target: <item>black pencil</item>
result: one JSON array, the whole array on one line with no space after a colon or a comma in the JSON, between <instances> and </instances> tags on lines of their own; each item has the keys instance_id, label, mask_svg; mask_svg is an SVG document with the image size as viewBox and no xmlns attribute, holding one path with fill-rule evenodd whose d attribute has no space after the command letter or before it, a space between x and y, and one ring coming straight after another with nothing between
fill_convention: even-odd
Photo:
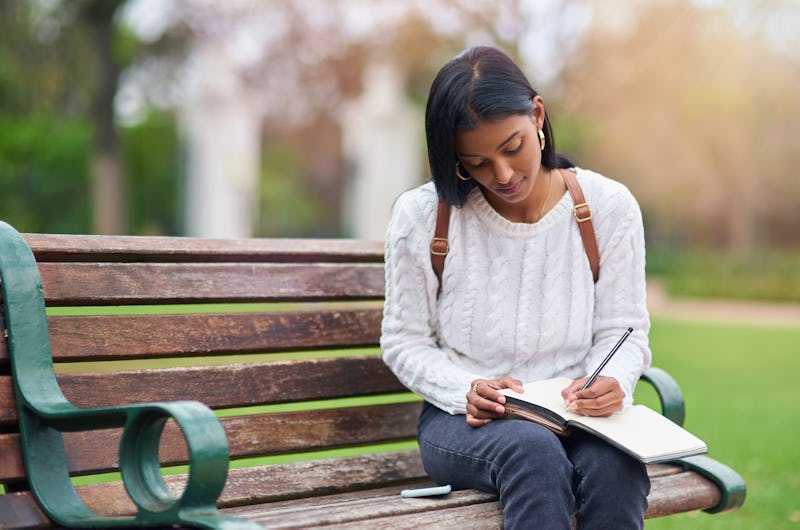
<instances>
[{"instance_id":1,"label":"black pencil","mask_svg":"<svg viewBox=\"0 0 800 530\"><path fill-rule=\"evenodd\" d=\"M581 391L586 389L593 383L600 373L601 371L613 356L622 344L633 331L633 328L629 327L597 368L591 375L584 385L580 389Z\"/></svg>"}]
</instances>

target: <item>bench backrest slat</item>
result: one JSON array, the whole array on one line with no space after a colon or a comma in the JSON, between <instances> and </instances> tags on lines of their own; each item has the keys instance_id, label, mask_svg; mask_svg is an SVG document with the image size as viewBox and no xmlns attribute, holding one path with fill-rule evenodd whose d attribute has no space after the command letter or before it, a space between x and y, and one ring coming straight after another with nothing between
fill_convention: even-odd
<instances>
[{"instance_id":1,"label":"bench backrest slat","mask_svg":"<svg viewBox=\"0 0 800 530\"><path fill-rule=\"evenodd\" d=\"M415 402L393 404L238 416L221 418L221 422L227 433L230 453L237 458L280 455L287 453L313 451L370 443L404 440L414 436L420 404ZM117 453L108 449L118 447L121 433L118 428L65 434L65 445L69 469L79 474L110 472L117 469ZM24 478L18 434L0 434L0 482ZM178 428L171 422L165 427L160 458L163 465L186 464L186 448Z\"/></svg>"},{"instance_id":2,"label":"bench backrest slat","mask_svg":"<svg viewBox=\"0 0 800 530\"><path fill-rule=\"evenodd\" d=\"M278 352L374 346L378 343L382 312L379 307L371 309L329 309L264 313L241 313L133 315L53 316L48 318L53 358L57 361L87 361L140 359L167 356L227 355L237 353ZM6 341L0 341L0 359L8 358Z\"/></svg>"},{"instance_id":3,"label":"bench backrest slat","mask_svg":"<svg viewBox=\"0 0 800 530\"><path fill-rule=\"evenodd\" d=\"M79 407L89 407L150 401L199 399L212 408L225 408L353 396L362 396L403 391L404 387L394 377L378 356L325 359L308 359L270 363L241 364L144 370L129 370L110 373L64 374L57 378L65 396Z\"/></svg>"},{"instance_id":4,"label":"bench backrest slat","mask_svg":"<svg viewBox=\"0 0 800 530\"><path fill-rule=\"evenodd\" d=\"M369 356L295 360L267 363L237 364L86 373L71 373L58 375L58 382L65 397L78 407L88 408L145 402L193 399L198 400L215 409L264 405L302 401L403 392L404 388L376 355ZM0 421L14 419L17 411L0 402ZM0 396L5 388L10 388L9 377L0 377Z\"/></svg>"},{"instance_id":5,"label":"bench backrest slat","mask_svg":"<svg viewBox=\"0 0 800 530\"><path fill-rule=\"evenodd\" d=\"M330 263L308 264L266 263L180 263L176 264L156 263L121 264L117 263L42 263L40 267L46 302L54 306L245 302L270 302L379 299L383 296L384 284L383 267L379 264L342 264Z\"/></svg>"},{"instance_id":6,"label":"bench backrest slat","mask_svg":"<svg viewBox=\"0 0 800 530\"><path fill-rule=\"evenodd\" d=\"M16 421L17 414L16 409L14 393L12 381L10 375L0 375L0 432L2 432L4 427L10 423ZM7 363L5 366L8 367Z\"/></svg>"},{"instance_id":7,"label":"bench backrest slat","mask_svg":"<svg viewBox=\"0 0 800 530\"><path fill-rule=\"evenodd\" d=\"M381 241L369 241L326 239L217 239L174 237L147 237L129 236L24 234L23 236L39 262L164 262L171 263L192 262L283 262L296 263L351 262L382 262L384 249Z\"/></svg>"}]
</instances>

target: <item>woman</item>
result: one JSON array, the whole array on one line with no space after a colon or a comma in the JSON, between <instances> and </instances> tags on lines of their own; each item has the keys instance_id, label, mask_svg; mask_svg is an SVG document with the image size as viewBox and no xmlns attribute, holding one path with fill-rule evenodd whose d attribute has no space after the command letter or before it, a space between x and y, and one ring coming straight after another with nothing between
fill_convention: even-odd
<instances>
[{"instance_id":1,"label":"woman","mask_svg":"<svg viewBox=\"0 0 800 530\"><path fill-rule=\"evenodd\" d=\"M564 177L570 162L556 154L543 101L511 59L496 48L480 47L468 49L441 68L431 87L425 115L429 162L433 180L398 197L386 236L386 297L381 344L385 362L404 384L425 399L418 430L421 455L428 474L439 483L461 488L475 488L500 495L506 528L593 528L642 528L649 482L643 465L595 437L579 432L563 438L530 421L504 419L503 387L521 391L521 383L564 375L575 380L562 394L569 409L585 415L608 416L631 403L634 385L651 360L648 344L649 319L645 305L644 244L641 214L634 198L623 185L589 171L572 167L590 205L600 260L599 280L594 282ZM453 206L449 221L449 248L440 285L431 265L430 248L440 199ZM628 326L636 329L589 389L578 391L586 376L593 371Z\"/></svg>"}]
</instances>

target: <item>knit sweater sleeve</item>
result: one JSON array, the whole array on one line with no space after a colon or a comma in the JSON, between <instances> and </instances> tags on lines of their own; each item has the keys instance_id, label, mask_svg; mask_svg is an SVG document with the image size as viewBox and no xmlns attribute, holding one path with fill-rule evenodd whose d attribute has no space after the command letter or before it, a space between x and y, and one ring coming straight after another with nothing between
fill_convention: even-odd
<instances>
[{"instance_id":1,"label":"knit sweater sleeve","mask_svg":"<svg viewBox=\"0 0 800 530\"><path fill-rule=\"evenodd\" d=\"M436 206L436 194L422 187L400 196L395 203L386 236L385 251L385 275L386 287L381 342L384 362L405 386L439 408L453 414L465 413L466 397L471 381L479 376L459 368L450 358L458 353L439 346L436 331L436 302L438 282L431 265L429 247L433 229Z\"/></svg>"},{"instance_id":2,"label":"knit sweater sleeve","mask_svg":"<svg viewBox=\"0 0 800 530\"><path fill-rule=\"evenodd\" d=\"M633 400L633 390L640 376L651 364L651 354L648 343L650 323L646 307L645 252L644 233L641 212L634 198L624 186L614 182L613 191L595 204L603 210L593 217L596 221L596 232L600 249L600 269L599 278L595 286L595 300L592 347L587 360L587 372L591 374L629 326L635 330L601 373L616 378L626 394L624 405L630 405Z\"/></svg>"}]
</instances>

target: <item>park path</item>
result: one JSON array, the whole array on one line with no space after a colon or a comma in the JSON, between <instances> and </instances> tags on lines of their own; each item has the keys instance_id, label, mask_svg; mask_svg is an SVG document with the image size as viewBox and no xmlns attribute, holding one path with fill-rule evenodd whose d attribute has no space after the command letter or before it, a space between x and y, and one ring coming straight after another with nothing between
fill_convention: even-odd
<instances>
[{"instance_id":1,"label":"park path","mask_svg":"<svg viewBox=\"0 0 800 530\"><path fill-rule=\"evenodd\" d=\"M652 317L659 317L672 319L736 324L748 324L774 326L795 326L800 327L800 304L759 302L706 299L675 298L667 295L662 285L656 280L648 280L647 287L647 301L648 309Z\"/></svg>"}]
</instances>

